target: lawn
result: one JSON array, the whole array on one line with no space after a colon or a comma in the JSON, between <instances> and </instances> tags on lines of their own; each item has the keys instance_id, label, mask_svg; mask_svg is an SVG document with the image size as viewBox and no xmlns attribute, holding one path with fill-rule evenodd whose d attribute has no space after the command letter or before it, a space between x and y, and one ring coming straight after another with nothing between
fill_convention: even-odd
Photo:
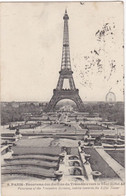
<instances>
[{"instance_id":1,"label":"lawn","mask_svg":"<svg viewBox=\"0 0 126 196\"><path fill-rule=\"evenodd\" d=\"M52 138L44 138L40 137L42 138L37 137L39 138L34 138L30 139L26 138L23 138L16 143L18 148L20 146L25 147L47 147L51 144L49 143L54 139Z\"/></svg>"},{"instance_id":2,"label":"lawn","mask_svg":"<svg viewBox=\"0 0 126 196\"><path fill-rule=\"evenodd\" d=\"M121 165L124 167L125 167L125 154L124 150L106 150L107 153Z\"/></svg>"},{"instance_id":3,"label":"lawn","mask_svg":"<svg viewBox=\"0 0 126 196\"><path fill-rule=\"evenodd\" d=\"M100 126L102 125L92 124L83 124L81 122L79 126L83 129L96 130L104 130L102 129L106 130L108 128L104 127Z\"/></svg>"},{"instance_id":4,"label":"lawn","mask_svg":"<svg viewBox=\"0 0 126 196\"><path fill-rule=\"evenodd\" d=\"M58 156L61 152L61 148L59 147L52 147L54 148L50 147L18 147L16 146L11 149L14 151L14 155L24 155L26 154L29 155L31 154L36 155L34 154L38 155L42 154L53 156Z\"/></svg>"},{"instance_id":5,"label":"lawn","mask_svg":"<svg viewBox=\"0 0 126 196\"><path fill-rule=\"evenodd\" d=\"M72 124L71 127L67 126L64 124L51 124L53 125L48 125L42 130L46 132L47 131L52 131L59 132L63 132L65 130L68 132L72 132L70 131L75 132L76 130L76 129Z\"/></svg>"},{"instance_id":6,"label":"lawn","mask_svg":"<svg viewBox=\"0 0 126 196\"><path fill-rule=\"evenodd\" d=\"M21 175L21 174L23 175L32 176L40 178L45 177L49 178L53 177L53 178L55 177L54 173L54 169L49 169L39 168L32 166L27 167L29 166L20 167L22 166L7 166L3 168L2 171L2 175L11 174L16 174Z\"/></svg>"},{"instance_id":7,"label":"lawn","mask_svg":"<svg viewBox=\"0 0 126 196\"><path fill-rule=\"evenodd\" d=\"M23 160L27 160L31 161L36 160L44 161L53 162L58 162L59 158L58 156L51 156L45 155L29 154L19 155L18 153L18 156L13 156L13 158L5 159L5 161L10 162L15 162L17 159L17 161L20 160L18 161Z\"/></svg>"},{"instance_id":8,"label":"lawn","mask_svg":"<svg viewBox=\"0 0 126 196\"><path fill-rule=\"evenodd\" d=\"M6 165L5 163L4 167L11 166L27 166L27 167L31 166L45 168L45 169L52 168L58 168L58 163L56 162L52 162L40 160L36 160L32 159L33 160L29 159L19 159L21 160L17 159L19 160L8 161L10 160L6 161Z\"/></svg>"},{"instance_id":9,"label":"lawn","mask_svg":"<svg viewBox=\"0 0 126 196\"><path fill-rule=\"evenodd\" d=\"M99 178L118 178L118 176L109 166L106 162L98 153L95 149L91 148L85 148L85 151L86 153L91 155L90 161L91 167L93 171L98 171L102 173L101 177Z\"/></svg>"}]
</instances>

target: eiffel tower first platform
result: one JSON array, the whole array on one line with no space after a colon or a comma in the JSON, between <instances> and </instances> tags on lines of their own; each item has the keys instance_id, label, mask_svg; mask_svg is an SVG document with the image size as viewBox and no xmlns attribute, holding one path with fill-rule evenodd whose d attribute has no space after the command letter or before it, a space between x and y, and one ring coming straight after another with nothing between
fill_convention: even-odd
<instances>
[{"instance_id":1,"label":"eiffel tower first platform","mask_svg":"<svg viewBox=\"0 0 126 196\"><path fill-rule=\"evenodd\" d=\"M70 54L69 41L69 36L68 23L69 17L67 13L67 10L65 10L65 13L63 18L64 22L64 26L63 43L62 56L61 69L59 73L59 78L56 89L53 90L53 95L50 101L47 105L45 109L46 112L53 111L56 105L60 100L65 99L69 99L75 102L77 106L78 110L78 111L83 112L84 110L84 105L79 95L79 91L80 90L76 89L73 77L73 72L71 68ZM63 85L66 79L69 85L69 88L64 90Z\"/></svg>"}]
</instances>

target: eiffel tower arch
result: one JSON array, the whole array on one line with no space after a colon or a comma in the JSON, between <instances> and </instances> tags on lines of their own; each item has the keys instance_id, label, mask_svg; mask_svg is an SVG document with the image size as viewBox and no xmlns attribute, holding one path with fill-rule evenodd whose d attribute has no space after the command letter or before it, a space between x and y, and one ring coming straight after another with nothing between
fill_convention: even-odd
<instances>
[{"instance_id":1,"label":"eiffel tower arch","mask_svg":"<svg viewBox=\"0 0 126 196\"><path fill-rule=\"evenodd\" d=\"M70 54L69 41L69 36L68 23L69 17L66 10L65 9L65 13L63 18L64 22L64 26L63 41L62 56L61 69L59 73L59 78L56 89L53 90L53 95L50 101L47 105L45 109L46 112L53 111L56 105L60 100L65 99L69 99L75 102L77 106L79 112L80 111L84 111L84 105L79 95L79 91L80 90L76 89L73 77L73 72L71 68ZM69 85L69 88L64 88L64 84L66 80Z\"/></svg>"},{"instance_id":2,"label":"eiffel tower arch","mask_svg":"<svg viewBox=\"0 0 126 196\"><path fill-rule=\"evenodd\" d=\"M47 106L46 111L53 111L55 107L58 102L64 99L69 99L75 102L79 111L84 111L83 104L83 103L78 93L78 89L74 90L73 91L68 89L64 89L60 91L59 91L56 89L53 90L53 95L48 105Z\"/></svg>"}]
</instances>

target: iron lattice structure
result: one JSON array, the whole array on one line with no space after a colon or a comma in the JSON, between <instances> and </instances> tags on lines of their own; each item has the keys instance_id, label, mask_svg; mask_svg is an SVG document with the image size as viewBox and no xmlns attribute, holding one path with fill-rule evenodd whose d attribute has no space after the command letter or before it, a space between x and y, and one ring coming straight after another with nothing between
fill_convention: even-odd
<instances>
[{"instance_id":1,"label":"iron lattice structure","mask_svg":"<svg viewBox=\"0 0 126 196\"><path fill-rule=\"evenodd\" d=\"M77 106L79 112L80 111L84 111L84 105L79 95L79 91L80 90L76 89L73 77L73 72L71 68L70 54L69 39L69 34L68 23L69 17L66 10L65 9L65 13L63 18L64 22L63 42L62 55L61 69L59 73L59 78L56 89L53 90L53 95L50 101L47 105L45 109L46 112L53 111L56 105L60 100L65 99L69 99L75 102ZM64 80L68 80L69 86L68 90L63 88Z\"/></svg>"}]
</instances>

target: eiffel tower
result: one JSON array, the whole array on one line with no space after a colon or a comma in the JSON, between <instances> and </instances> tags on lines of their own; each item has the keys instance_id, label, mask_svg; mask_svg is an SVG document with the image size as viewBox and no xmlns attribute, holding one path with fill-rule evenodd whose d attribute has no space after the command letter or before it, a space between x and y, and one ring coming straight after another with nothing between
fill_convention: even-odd
<instances>
[{"instance_id":1,"label":"eiffel tower","mask_svg":"<svg viewBox=\"0 0 126 196\"><path fill-rule=\"evenodd\" d=\"M84 111L84 105L79 95L79 91L80 90L76 89L74 81L73 76L72 77L73 72L71 68L70 54L69 41L69 36L68 23L69 17L67 13L67 10L65 10L65 13L63 18L64 22L64 26L63 43L62 56L61 69L59 73L59 78L56 89L53 90L53 95L50 101L46 107L45 110L46 112L53 111L56 105L60 100L65 99L69 99L75 102L77 107L80 112ZM63 88L65 80L66 80L69 85L69 88L65 89Z\"/></svg>"}]
</instances>

